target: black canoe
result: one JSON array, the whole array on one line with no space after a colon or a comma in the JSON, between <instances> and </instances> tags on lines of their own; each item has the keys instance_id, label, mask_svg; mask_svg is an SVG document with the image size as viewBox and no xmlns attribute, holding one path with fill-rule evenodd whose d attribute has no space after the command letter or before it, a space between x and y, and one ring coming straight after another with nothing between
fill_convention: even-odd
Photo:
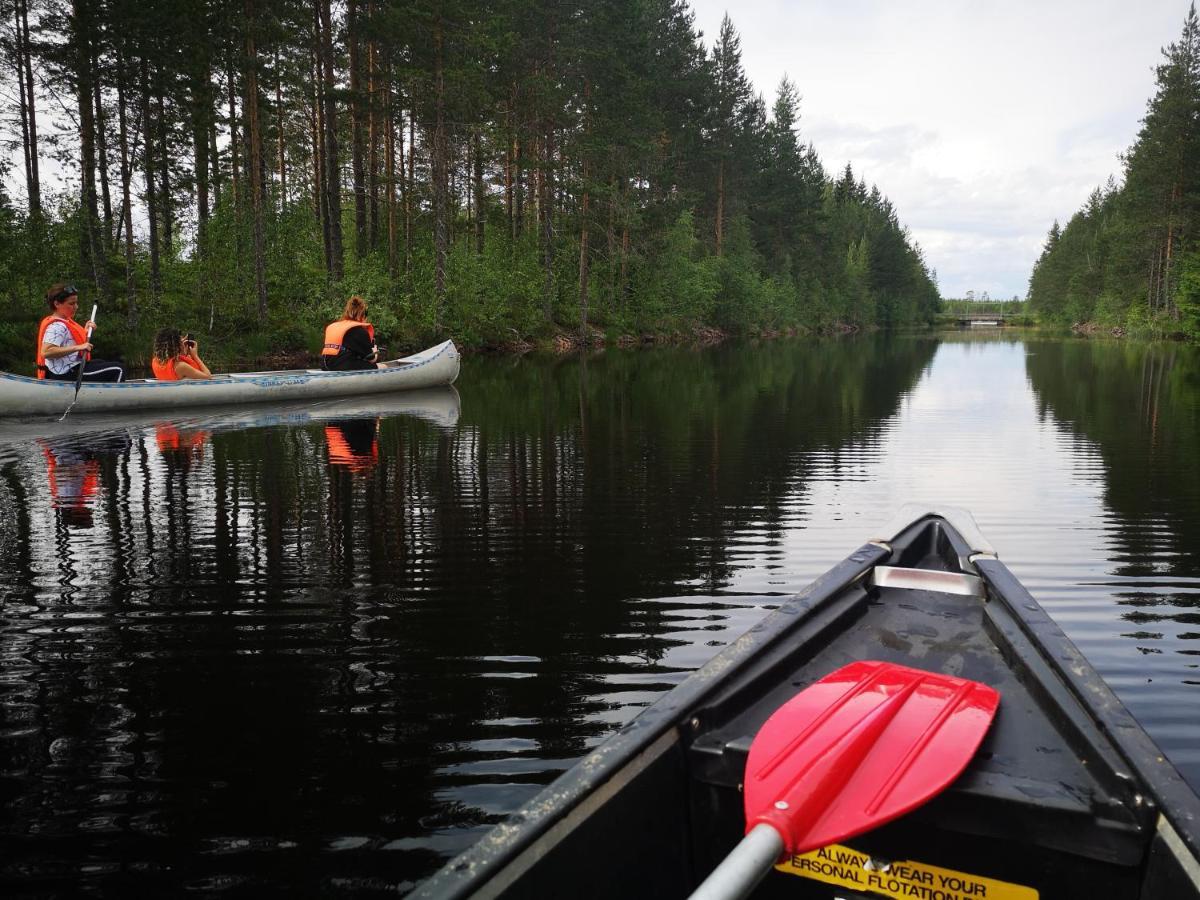
<instances>
[{"instance_id":1,"label":"black canoe","mask_svg":"<svg viewBox=\"0 0 1200 900\"><path fill-rule=\"evenodd\" d=\"M792 598L428 880L415 897L686 897L739 841L745 828L740 789L749 744L766 717L795 693L854 659L877 659L984 682L1002 694L997 717L970 765L948 790L914 811L856 839L788 861L761 881L753 897L823 898L914 897L923 900L1026 900L1058 898L1170 900L1200 897L1200 800L1079 652L990 548L967 513L954 509L906 509L898 525L862 547Z\"/></svg>"}]
</instances>

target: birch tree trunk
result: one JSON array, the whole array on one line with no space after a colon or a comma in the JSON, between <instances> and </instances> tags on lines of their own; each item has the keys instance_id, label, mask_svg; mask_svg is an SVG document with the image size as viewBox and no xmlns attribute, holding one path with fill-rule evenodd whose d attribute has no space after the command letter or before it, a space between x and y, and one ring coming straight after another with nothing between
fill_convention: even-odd
<instances>
[{"instance_id":1,"label":"birch tree trunk","mask_svg":"<svg viewBox=\"0 0 1200 900\"><path fill-rule=\"evenodd\" d=\"M280 213L286 212L288 201L287 174L286 162L283 95L282 90L282 77L279 50L277 46L274 53L276 81L275 86L275 115L277 146L277 162L280 198Z\"/></svg>"},{"instance_id":2,"label":"birch tree trunk","mask_svg":"<svg viewBox=\"0 0 1200 900\"><path fill-rule=\"evenodd\" d=\"M386 189L387 242L388 267L390 278L395 279L398 274L398 245L396 189L396 127L390 77L391 69L390 64L386 67L384 83L384 107L383 111L385 132L384 136L386 175L385 179Z\"/></svg>"},{"instance_id":3,"label":"birch tree trunk","mask_svg":"<svg viewBox=\"0 0 1200 900\"><path fill-rule=\"evenodd\" d=\"M161 291L161 275L158 236L158 215L154 171L154 157L151 147L152 128L148 64L144 56L140 60L141 90L141 129L143 137L143 147L142 158L144 169L146 202L149 234L148 245L151 267L151 292L156 295Z\"/></svg>"},{"instance_id":4,"label":"birch tree trunk","mask_svg":"<svg viewBox=\"0 0 1200 900\"><path fill-rule=\"evenodd\" d=\"M170 148L164 95L165 91L162 67L156 64L155 91L158 117L157 122L158 128L159 158L161 178L160 183L160 202L162 221L163 252L169 256L173 255L174 224L170 174ZM148 132L146 146L150 145Z\"/></svg>"},{"instance_id":5,"label":"birch tree trunk","mask_svg":"<svg viewBox=\"0 0 1200 900\"><path fill-rule=\"evenodd\" d=\"M414 240L412 210L412 198L415 182L415 107L409 109L408 132L408 151L406 189L404 195L405 229L405 274L411 273L413 260L413 246Z\"/></svg>"}]
</instances>

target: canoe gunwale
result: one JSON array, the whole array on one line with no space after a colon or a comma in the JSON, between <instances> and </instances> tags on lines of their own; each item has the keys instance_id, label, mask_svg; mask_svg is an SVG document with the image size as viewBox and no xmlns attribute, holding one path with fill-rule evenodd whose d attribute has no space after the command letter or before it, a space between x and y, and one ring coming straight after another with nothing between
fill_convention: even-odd
<instances>
[{"instance_id":1,"label":"canoe gunwale","mask_svg":"<svg viewBox=\"0 0 1200 900\"><path fill-rule=\"evenodd\" d=\"M553 849L561 822L580 819L582 808L594 805L608 778L629 776L628 768L651 746L680 744L689 752L689 779L734 790L739 776L731 773L729 752L745 752L750 738L729 742L730 730L706 734L705 712L716 715L760 694L790 664L821 651L811 646L864 614L873 590L871 571L882 562L905 567L914 555L928 554L931 534L941 556L958 559L964 572L981 577L989 595L980 601L984 630L1007 661L1013 678L1024 672L1035 683L1027 687L1068 745L1078 751L1077 761L1098 786L1095 810L1085 805L1060 812L1040 834L1024 836L1035 846L1085 859L1092 855L1099 865L1120 865L1130 872L1149 862L1152 846L1164 846L1196 888L1189 896L1200 897L1197 871L1200 800L1068 638L979 535L968 512L907 508L908 523L859 548L769 615L656 702L418 888L414 897L496 896ZM1086 835L1054 834L1054 827L1072 822L1072 816L1098 816L1098 824ZM978 789L996 797L987 781L973 780L970 768L957 801L961 808ZM1098 840L1095 848L1078 856L1085 840ZM968 522L966 539L953 524ZM954 813L954 798L938 809ZM980 837L990 837L986 821ZM703 847L690 851L708 857ZM921 821L922 809L911 814Z\"/></svg>"},{"instance_id":2,"label":"canoe gunwale","mask_svg":"<svg viewBox=\"0 0 1200 900\"><path fill-rule=\"evenodd\" d=\"M1097 727L1130 768L1130 772L1119 774L1117 783L1105 787L1122 794L1133 807L1141 807L1155 817L1160 813L1171 823L1181 844L1189 851L1193 859L1200 859L1200 799L1080 651L1005 565L996 560L983 560L976 565L980 575L995 594L1004 598L1013 623L1056 676L1056 682L1070 691L1077 704L1090 713L1096 722L1084 727ZM992 622L998 624L993 603L986 610ZM1073 710L1073 704L1061 704L1062 709ZM1150 795L1142 794L1143 788L1149 788Z\"/></svg>"}]
</instances>

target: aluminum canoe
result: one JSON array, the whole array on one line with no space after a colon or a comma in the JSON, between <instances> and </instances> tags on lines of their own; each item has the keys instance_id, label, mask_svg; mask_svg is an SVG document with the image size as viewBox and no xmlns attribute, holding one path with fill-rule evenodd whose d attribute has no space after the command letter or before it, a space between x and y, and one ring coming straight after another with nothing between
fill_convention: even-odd
<instances>
[{"instance_id":1,"label":"aluminum canoe","mask_svg":"<svg viewBox=\"0 0 1200 900\"><path fill-rule=\"evenodd\" d=\"M276 371L219 375L210 379L180 381L132 380L120 383L84 383L69 416L157 409L181 410L193 407L268 403L364 396L453 384L460 370L460 354L452 341L446 341L381 369L347 372L327 372L317 369ZM73 383L39 379L0 372L0 419L62 415L71 403L76 389Z\"/></svg>"}]
</instances>

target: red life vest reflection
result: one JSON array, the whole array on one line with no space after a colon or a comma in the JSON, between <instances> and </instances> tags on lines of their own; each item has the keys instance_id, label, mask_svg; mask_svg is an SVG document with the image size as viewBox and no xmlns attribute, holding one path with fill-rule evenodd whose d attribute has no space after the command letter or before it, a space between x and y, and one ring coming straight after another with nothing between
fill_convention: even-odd
<instances>
[{"instance_id":1,"label":"red life vest reflection","mask_svg":"<svg viewBox=\"0 0 1200 900\"><path fill-rule=\"evenodd\" d=\"M203 448L209 436L209 431L194 429L180 429L168 422L155 425L155 439L158 449L169 466L177 466L185 468L193 462L203 457Z\"/></svg>"},{"instance_id":2,"label":"red life vest reflection","mask_svg":"<svg viewBox=\"0 0 1200 900\"><path fill-rule=\"evenodd\" d=\"M71 444L56 445L44 440L39 440L47 465L48 483L52 508L58 511L67 525L89 529L93 524L93 510L100 486L100 460L97 456Z\"/></svg>"},{"instance_id":3,"label":"red life vest reflection","mask_svg":"<svg viewBox=\"0 0 1200 900\"><path fill-rule=\"evenodd\" d=\"M71 448L55 448L45 441L39 441L47 463L49 484L52 506L56 508L91 506L98 492L100 461L93 456L86 456Z\"/></svg>"},{"instance_id":4,"label":"red life vest reflection","mask_svg":"<svg viewBox=\"0 0 1200 900\"><path fill-rule=\"evenodd\" d=\"M365 472L374 467L378 461L378 439L379 419L351 419L328 424L325 429L330 464L354 472Z\"/></svg>"},{"instance_id":5,"label":"red life vest reflection","mask_svg":"<svg viewBox=\"0 0 1200 900\"><path fill-rule=\"evenodd\" d=\"M208 431L200 430L186 430L182 431L173 425L165 423L155 426L156 444L161 452L184 450L197 450L203 447L209 435Z\"/></svg>"}]
</instances>

